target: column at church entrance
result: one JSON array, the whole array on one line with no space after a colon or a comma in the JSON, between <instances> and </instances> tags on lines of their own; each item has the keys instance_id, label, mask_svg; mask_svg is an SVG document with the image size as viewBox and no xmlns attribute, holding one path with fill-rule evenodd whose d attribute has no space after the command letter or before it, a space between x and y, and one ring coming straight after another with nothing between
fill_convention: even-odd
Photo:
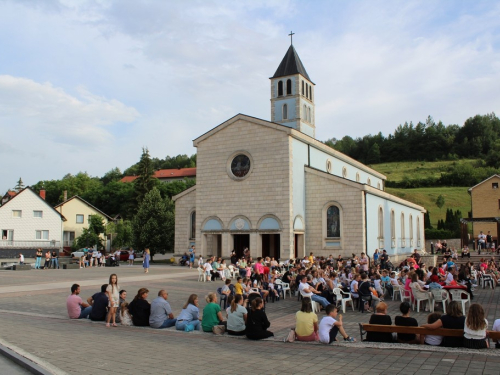
<instances>
[{"instance_id":1,"label":"column at church entrance","mask_svg":"<svg viewBox=\"0 0 500 375\"><path fill-rule=\"evenodd\" d=\"M261 234L262 246L262 257L274 257L276 260L280 259L280 248L281 250L280 234Z\"/></svg>"}]
</instances>

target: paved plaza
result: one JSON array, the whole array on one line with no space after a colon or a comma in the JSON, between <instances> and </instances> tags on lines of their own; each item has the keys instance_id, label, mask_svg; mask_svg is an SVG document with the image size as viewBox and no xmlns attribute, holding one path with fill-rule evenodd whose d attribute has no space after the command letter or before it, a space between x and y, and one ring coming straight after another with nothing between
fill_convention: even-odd
<instances>
[{"instance_id":1,"label":"paved plaza","mask_svg":"<svg viewBox=\"0 0 500 375\"><path fill-rule=\"evenodd\" d=\"M174 315L178 315L190 294L195 293L200 296L200 309L205 306L204 296L222 285L221 281L209 283L197 282L198 270L164 265L153 265L146 276L139 265L131 267L123 265L116 268L101 268L64 270L0 271L0 344L12 348L54 374L97 374L101 373L146 374L230 374L242 371L271 374L286 373L391 374L499 374L500 350L473 351L462 349L429 348L424 346L360 343L358 323L368 322L370 314L349 310L343 315L347 333L359 340L354 344L325 345L313 343L283 343L282 340L294 325L295 315L300 305L296 297L267 304L266 311L276 338L258 342L238 338L195 332L186 333L173 329L157 330L139 327L106 328L104 324L85 320L68 320L65 301L70 292L70 285L76 282L82 286L81 296L84 300L99 290L101 284L106 283L111 273L118 273L120 287L128 292L127 300L131 301L140 287L147 287L150 291L148 300L153 301L159 289L167 289ZM500 313L497 309L500 292L498 288L493 291L489 289L476 289L474 301L484 305L491 328L494 318L500 317ZM399 302L388 301L390 315L394 318L398 313ZM411 313L421 323L425 322L428 312Z\"/></svg>"}]
</instances>

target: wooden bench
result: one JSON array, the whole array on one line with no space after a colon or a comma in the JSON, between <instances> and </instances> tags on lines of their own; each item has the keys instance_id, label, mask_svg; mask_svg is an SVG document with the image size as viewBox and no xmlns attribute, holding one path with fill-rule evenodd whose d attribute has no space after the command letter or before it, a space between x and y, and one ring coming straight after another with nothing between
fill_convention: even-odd
<instances>
[{"instance_id":1,"label":"wooden bench","mask_svg":"<svg viewBox=\"0 0 500 375\"><path fill-rule=\"evenodd\" d=\"M399 333L406 334L431 335L453 337L463 337L463 329L446 329L442 328L436 329L430 329L423 327L409 327L403 326L387 325L365 324L359 323L361 341L367 332ZM500 340L500 332L496 331L487 331L487 335L488 339L495 341Z\"/></svg>"}]
</instances>

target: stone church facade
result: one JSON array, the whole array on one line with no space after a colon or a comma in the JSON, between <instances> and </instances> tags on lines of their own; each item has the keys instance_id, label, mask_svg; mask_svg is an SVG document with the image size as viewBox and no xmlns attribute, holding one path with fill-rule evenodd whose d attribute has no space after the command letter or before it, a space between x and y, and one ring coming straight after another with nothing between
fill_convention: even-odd
<instances>
[{"instance_id":1,"label":"stone church facade","mask_svg":"<svg viewBox=\"0 0 500 375\"><path fill-rule=\"evenodd\" d=\"M314 83L310 79L292 44L271 80L271 122L240 114L217 126L193 141L197 151L197 168L196 185L174 197L176 208L175 253L183 253L196 244L197 254L228 256L233 249L240 255L245 247L249 247L253 256L269 256L281 259L301 257L312 252L316 255L347 255L364 252L371 255L376 248L385 248L391 256L402 255L424 247L423 213L424 208L391 195L384 191L385 176L333 149L315 139Z\"/></svg>"}]
</instances>

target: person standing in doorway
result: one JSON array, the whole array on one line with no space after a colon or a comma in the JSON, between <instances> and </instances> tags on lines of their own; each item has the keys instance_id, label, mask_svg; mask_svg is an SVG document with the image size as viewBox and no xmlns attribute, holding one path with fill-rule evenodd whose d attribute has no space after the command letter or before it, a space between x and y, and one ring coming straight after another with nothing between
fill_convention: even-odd
<instances>
[{"instance_id":1,"label":"person standing in doorway","mask_svg":"<svg viewBox=\"0 0 500 375\"><path fill-rule=\"evenodd\" d=\"M149 272L150 255L150 251L147 247L144 252L144 257L143 264L144 272L147 273Z\"/></svg>"}]
</instances>

